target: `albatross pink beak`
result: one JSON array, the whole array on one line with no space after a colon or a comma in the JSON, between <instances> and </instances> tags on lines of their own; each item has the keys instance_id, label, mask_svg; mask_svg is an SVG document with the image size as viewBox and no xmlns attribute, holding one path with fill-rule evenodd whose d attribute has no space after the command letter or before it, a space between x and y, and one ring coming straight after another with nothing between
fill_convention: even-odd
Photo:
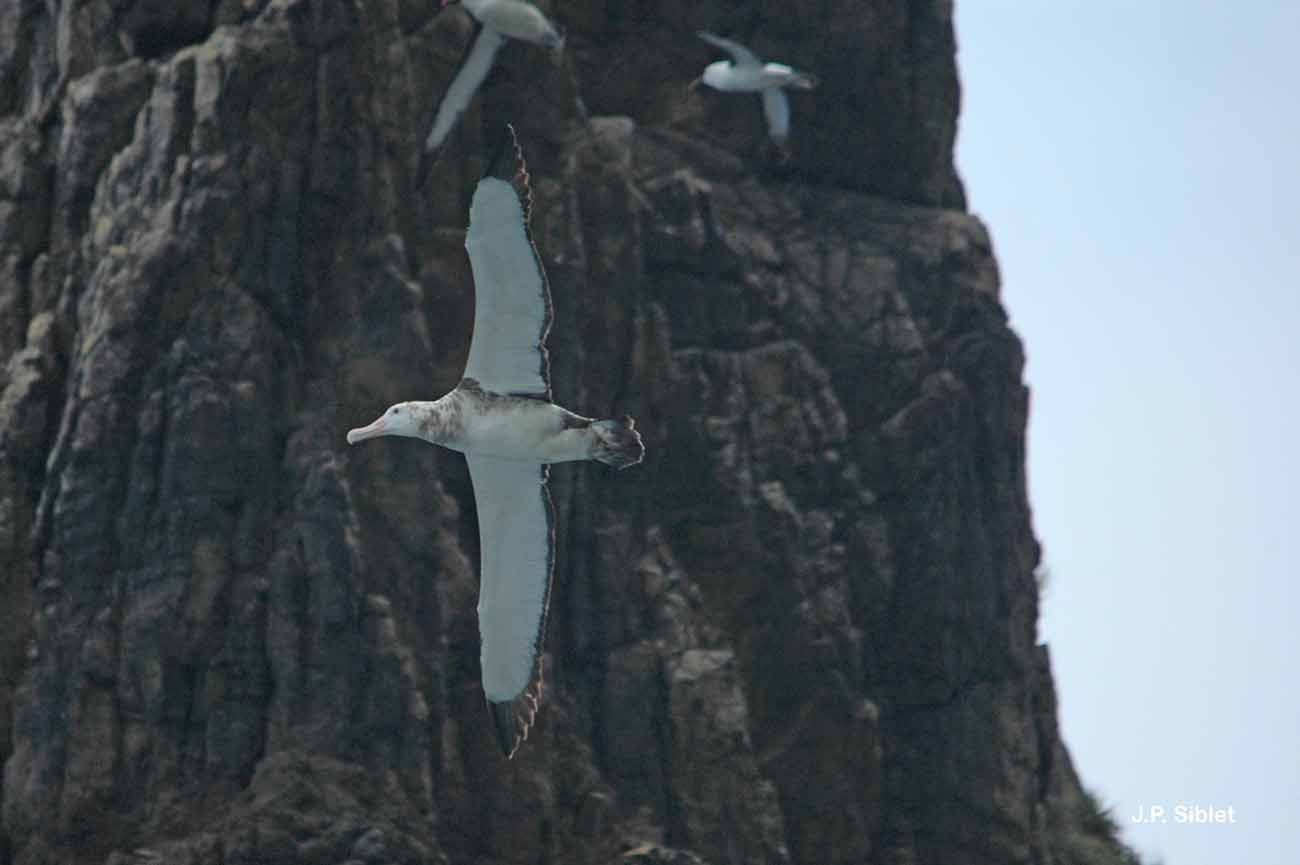
<instances>
[{"instance_id":1,"label":"albatross pink beak","mask_svg":"<svg viewBox=\"0 0 1300 865\"><path fill-rule=\"evenodd\" d=\"M350 430L347 434L347 441L349 445L371 438L378 437L384 435L386 431L386 424L383 416L382 416L367 426Z\"/></svg>"}]
</instances>

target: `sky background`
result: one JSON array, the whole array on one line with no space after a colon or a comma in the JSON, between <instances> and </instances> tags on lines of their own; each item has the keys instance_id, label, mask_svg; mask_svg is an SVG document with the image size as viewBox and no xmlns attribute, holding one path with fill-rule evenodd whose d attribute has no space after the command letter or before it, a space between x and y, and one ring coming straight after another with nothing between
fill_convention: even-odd
<instances>
[{"instance_id":1,"label":"sky background","mask_svg":"<svg viewBox=\"0 0 1300 865\"><path fill-rule=\"evenodd\" d=\"M1296 662L1300 660L1300 511L1294 498L1300 481L1300 216L1300 3L1262 0L1233 3L1204 0L956 0L959 62L964 92L957 157L971 207L991 228L1012 324L1025 342L1032 395L1029 463L1032 505L1048 575L1040 632L1051 648L1065 737L1084 782L1106 801L1145 860L1177 865L1293 865L1300 843L1300 700ZM1139 805L1233 805L1236 825L1131 824Z\"/></svg>"}]
</instances>

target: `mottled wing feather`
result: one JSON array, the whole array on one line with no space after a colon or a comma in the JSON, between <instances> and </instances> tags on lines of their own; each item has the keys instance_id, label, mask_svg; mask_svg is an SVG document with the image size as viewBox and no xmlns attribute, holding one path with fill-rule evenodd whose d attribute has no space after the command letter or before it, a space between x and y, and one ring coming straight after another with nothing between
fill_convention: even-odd
<instances>
[{"instance_id":1,"label":"mottled wing feather","mask_svg":"<svg viewBox=\"0 0 1300 865\"><path fill-rule=\"evenodd\" d=\"M524 462L466 455L476 498L480 540L480 589L478 611L481 640L482 682L499 743L505 755L511 758L533 725L542 693L542 653L554 562L554 513L547 486L548 466Z\"/></svg>"},{"instance_id":2,"label":"mottled wing feather","mask_svg":"<svg viewBox=\"0 0 1300 865\"><path fill-rule=\"evenodd\" d=\"M417 184L422 187L426 181L431 167L436 161L458 119L467 109L491 69L496 53L506 38L494 30L476 24L477 34L470 42L462 58L455 75L439 102L431 129L424 143L417 171Z\"/></svg>"},{"instance_id":3,"label":"mottled wing feather","mask_svg":"<svg viewBox=\"0 0 1300 865\"><path fill-rule=\"evenodd\" d=\"M526 166L512 127L508 127L505 147L477 186L471 204L466 243L474 278L475 294L474 330L464 376L475 378L486 390L550 399L549 366L546 342L554 314L547 278L530 230L531 191Z\"/></svg>"},{"instance_id":4,"label":"mottled wing feather","mask_svg":"<svg viewBox=\"0 0 1300 865\"><path fill-rule=\"evenodd\" d=\"M754 53L744 46L737 42L717 35L708 31L697 31L697 36L701 39L730 54L735 64L740 65L760 65L761 61Z\"/></svg>"}]
</instances>

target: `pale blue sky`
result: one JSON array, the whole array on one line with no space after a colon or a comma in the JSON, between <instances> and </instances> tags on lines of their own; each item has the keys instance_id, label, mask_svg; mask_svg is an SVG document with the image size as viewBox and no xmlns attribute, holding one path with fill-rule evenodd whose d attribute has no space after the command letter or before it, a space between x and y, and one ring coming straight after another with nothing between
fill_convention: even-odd
<instances>
[{"instance_id":1,"label":"pale blue sky","mask_svg":"<svg viewBox=\"0 0 1300 865\"><path fill-rule=\"evenodd\" d=\"M1129 840L1147 857L1175 865L1292 865L1300 848L1300 698L1297 687L1300 556L1300 408L1300 3L1281 0L957 0L959 59L964 92L957 160L972 208L991 228L1013 325L1026 343L1032 399L1030 430L1031 501L1049 575L1040 632L1052 649L1066 739L1085 782L1113 806ZM1234 806L1236 825L1130 824L1139 804Z\"/></svg>"}]
</instances>

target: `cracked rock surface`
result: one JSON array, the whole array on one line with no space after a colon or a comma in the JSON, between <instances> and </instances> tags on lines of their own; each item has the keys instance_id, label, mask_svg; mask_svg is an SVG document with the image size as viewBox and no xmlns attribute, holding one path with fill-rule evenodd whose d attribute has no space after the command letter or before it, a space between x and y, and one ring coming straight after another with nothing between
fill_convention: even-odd
<instances>
[{"instance_id":1,"label":"cracked rock surface","mask_svg":"<svg viewBox=\"0 0 1300 865\"><path fill-rule=\"evenodd\" d=\"M315 863L793 863L1051 863L1123 861L1105 839L1070 846L1081 788L1057 731L1050 663L1036 636L1038 554L1025 492L1023 352L999 302L997 270L986 229L967 212L951 159L958 99L950 2L834 1L793 17L781 2L550 3L569 46L560 63L528 45L509 45L421 193L412 187L420 140L470 32L463 14L428 0L0 0L0 859L21 865ZM469 478L460 457L407 439L348 449L343 433L397 399L436 398L456 384L468 345L474 293L461 243L470 191L504 121L515 122L534 178L534 231L556 297L551 366L557 401L592 416L635 415L648 449L645 463L624 473L585 463L553 472L560 541L540 724L512 763L500 759L482 707L475 612L478 544ZM713 53L690 34L703 26L750 42L759 53L817 72L823 87L795 98L792 160L772 163L756 100L684 91Z\"/></svg>"}]
</instances>

